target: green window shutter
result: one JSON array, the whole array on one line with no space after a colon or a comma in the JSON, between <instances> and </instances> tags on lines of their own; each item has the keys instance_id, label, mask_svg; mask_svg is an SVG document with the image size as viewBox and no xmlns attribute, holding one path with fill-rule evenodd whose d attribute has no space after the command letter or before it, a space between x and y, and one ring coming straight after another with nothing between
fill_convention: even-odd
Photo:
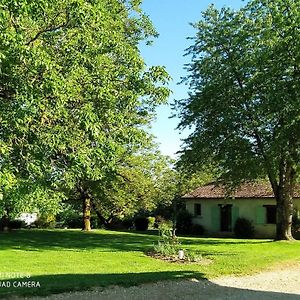
<instances>
[{"instance_id":1,"label":"green window shutter","mask_svg":"<svg viewBox=\"0 0 300 300\"><path fill-rule=\"evenodd\" d=\"M258 206L257 208L256 206L256 224L265 224L266 222L266 208L262 206Z\"/></svg>"},{"instance_id":2,"label":"green window shutter","mask_svg":"<svg viewBox=\"0 0 300 300\"><path fill-rule=\"evenodd\" d=\"M212 231L220 231L220 207L218 206L213 206L211 209L211 217Z\"/></svg>"},{"instance_id":3,"label":"green window shutter","mask_svg":"<svg viewBox=\"0 0 300 300\"><path fill-rule=\"evenodd\" d=\"M235 206L233 206L232 209L232 228L234 228L235 223L239 216L239 207Z\"/></svg>"}]
</instances>

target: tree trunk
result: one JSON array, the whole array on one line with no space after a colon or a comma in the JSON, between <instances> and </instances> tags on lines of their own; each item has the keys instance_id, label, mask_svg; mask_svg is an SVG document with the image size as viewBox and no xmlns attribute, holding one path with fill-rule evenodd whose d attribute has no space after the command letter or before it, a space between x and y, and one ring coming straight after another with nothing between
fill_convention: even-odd
<instances>
[{"instance_id":1,"label":"tree trunk","mask_svg":"<svg viewBox=\"0 0 300 300\"><path fill-rule=\"evenodd\" d=\"M293 236L292 235L292 227L293 205L293 198L290 191L283 192L281 190L276 197L277 203L277 215L276 236L276 240L294 240Z\"/></svg>"},{"instance_id":2,"label":"tree trunk","mask_svg":"<svg viewBox=\"0 0 300 300\"><path fill-rule=\"evenodd\" d=\"M82 200L83 200L83 230L86 231L91 231L90 217L91 213L91 202L89 198L85 195Z\"/></svg>"},{"instance_id":3,"label":"tree trunk","mask_svg":"<svg viewBox=\"0 0 300 300\"><path fill-rule=\"evenodd\" d=\"M295 171L292 166L290 162L285 162L283 158L280 167L279 180L275 195L277 203L277 211L276 234L276 240L294 240L292 233L292 227L293 205L293 197L295 181Z\"/></svg>"}]
</instances>

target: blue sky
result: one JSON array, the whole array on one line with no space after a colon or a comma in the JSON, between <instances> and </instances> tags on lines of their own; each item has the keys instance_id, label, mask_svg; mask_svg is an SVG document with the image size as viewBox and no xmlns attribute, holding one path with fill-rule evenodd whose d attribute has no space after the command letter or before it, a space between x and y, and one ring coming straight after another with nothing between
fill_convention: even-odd
<instances>
[{"instance_id":1,"label":"blue sky","mask_svg":"<svg viewBox=\"0 0 300 300\"><path fill-rule=\"evenodd\" d=\"M187 97L187 87L184 85L177 85L181 78L186 74L183 67L185 63L189 62L189 57L183 57L184 51L192 42L186 39L195 35L195 31L190 24L199 21L201 17L201 13L212 3L219 8L226 6L237 9L244 5L246 1L238 0L217 0L213 1L203 0L145 0L142 6L145 13L149 15L159 35L152 46L141 46L141 53L148 65L164 65L173 79L169 86L173 93L169 99L169 103L172 103L173 99L181 99ZM157 137L157 141L163 154L175 157L175 153L180 149L181 139L187 136L187 132L181 133L175 129L179 121L177 118L169 119L171 113L170 105L159 107L157 119L153 124L152 133Z\"/></svg>"}]
</instances>

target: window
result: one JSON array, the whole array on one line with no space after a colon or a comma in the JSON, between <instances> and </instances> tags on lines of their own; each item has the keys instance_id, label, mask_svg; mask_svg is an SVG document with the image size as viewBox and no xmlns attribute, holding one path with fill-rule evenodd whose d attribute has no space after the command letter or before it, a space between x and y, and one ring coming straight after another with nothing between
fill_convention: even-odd
<instances>
[{"instance_id":1,"label":"window","mask_svg":"<svg viewBox=\"0 0 300 300\"><path fill-rule=\"evenodd\" d=\"M264 206L266 209L266 224L276 224L276 205L264 205Z\"/></svg>"},{"instance_id":2,"label":"window","mask_svg":"<svg viewBox=\"0 0 300 300\"><path fill-rule=\"evenodd\" d=\"M201 208L201 204L197 203L195 203L194 206L194 215L197 216L201 216L202 213Z\"/></svg>"}]
</instances>

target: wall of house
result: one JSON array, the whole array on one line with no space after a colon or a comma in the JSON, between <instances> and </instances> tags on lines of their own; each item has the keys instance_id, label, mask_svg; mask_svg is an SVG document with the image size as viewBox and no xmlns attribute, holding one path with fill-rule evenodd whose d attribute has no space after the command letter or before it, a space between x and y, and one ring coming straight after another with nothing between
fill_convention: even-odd
<instances>
[{"instance_id":1,"label":"wall of house","mask_svg":"<svg viewBox=\"0 0 300 300\"><path fill-rule=\"evenodd\" d=\"M266 224L266 213L264 205L276 205L275 199L265 198L267 199L226 199L228 200L220 199L192 199L186 200L186 208L190 213L194 215L194 203L201 203L201 216L193 216L193 224L201 224L205 229L207 233L216 234L220 233L220 205L232 204L232 229L235 222L238 217L242 217L252 221L255 228L256 237L265 238L271 238L275 237L276 229L276 224ZM294 202L295 209L297 209L300 217L300 199L295 199Z\"/></svg>"}]
</instances>

